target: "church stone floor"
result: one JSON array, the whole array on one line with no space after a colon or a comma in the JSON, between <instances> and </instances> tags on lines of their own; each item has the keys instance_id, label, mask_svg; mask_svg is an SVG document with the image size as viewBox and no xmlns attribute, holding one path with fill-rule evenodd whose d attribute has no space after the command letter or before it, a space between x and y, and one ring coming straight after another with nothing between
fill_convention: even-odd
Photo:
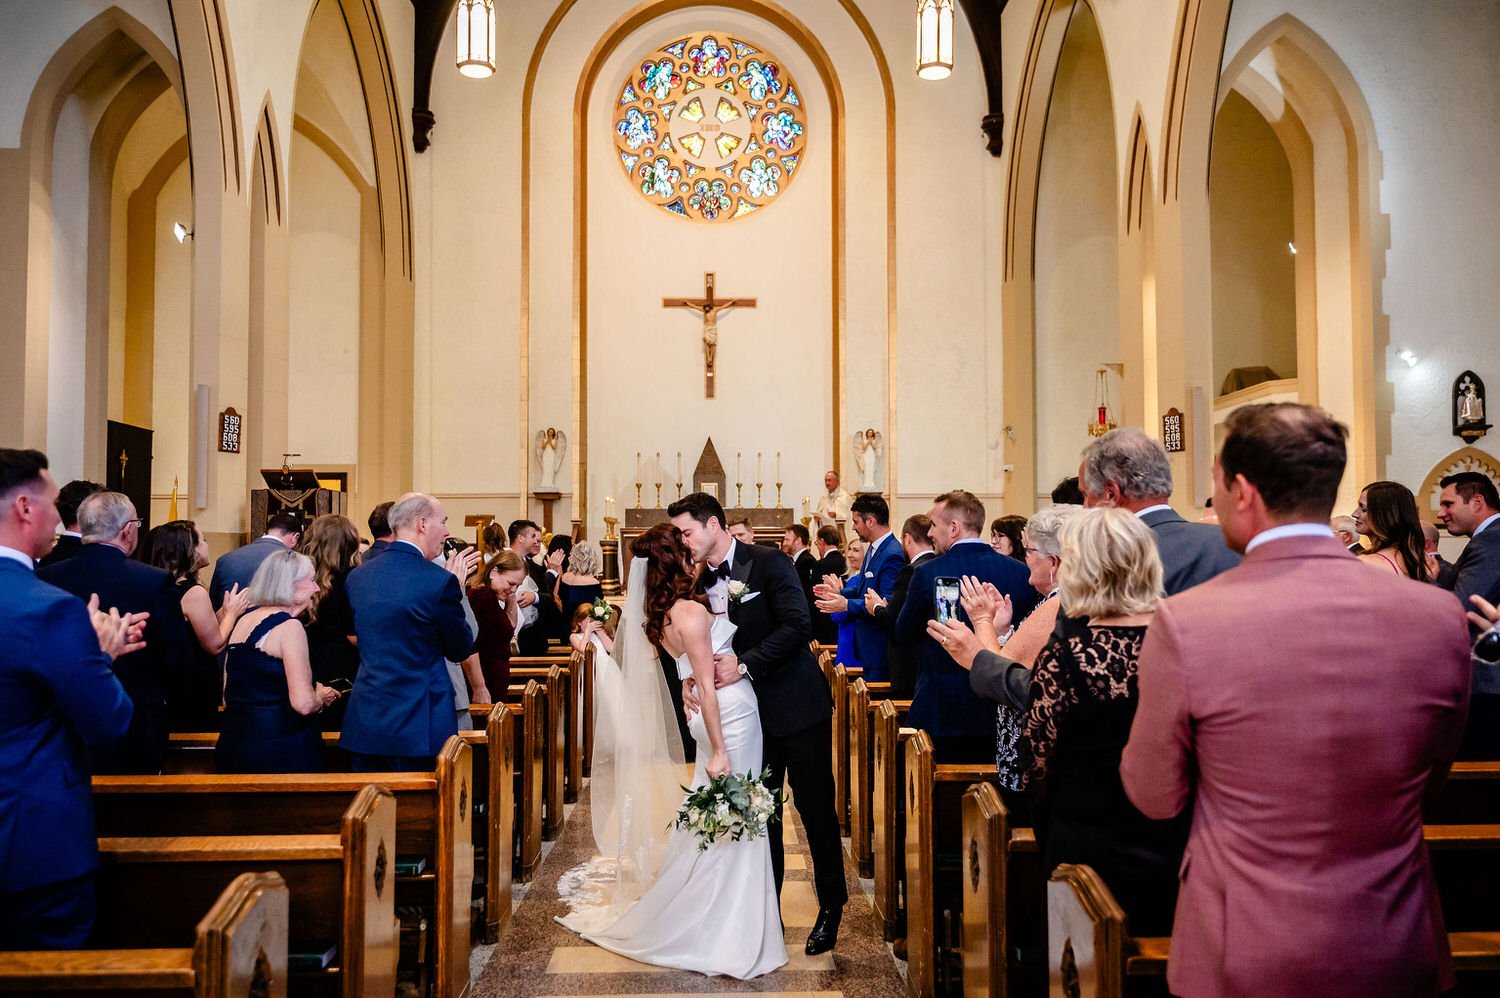
<instances>
[{"instance_id":1,"label":"church stone floor","mask_svg":"<svg viewBox=\"0 0 1500 998\"><path fill-rule=\"evenodd\" d=\"M563 834L548 846L537 875L529 885L516 885L517 900L512 920L496 946L477 948L470 963L475 997L534 996L541 998L615 994L644 996L698 993L754 993L792 998L900 998L906 994L905 963L895 960L875 921L870 900L871 881L858 881L846 857L845 875L851 892L834 952L810 958L802 950L818 910L810 874L810 860L794 805L787 806L786 872L781 901L790 963L778 971L747 982L648 966L589 945L553 920L568 910L555 888L561 874L594 856L588 802L590 789L585 786L577 804L568 808Z\"/></svg>"}]
</instances>

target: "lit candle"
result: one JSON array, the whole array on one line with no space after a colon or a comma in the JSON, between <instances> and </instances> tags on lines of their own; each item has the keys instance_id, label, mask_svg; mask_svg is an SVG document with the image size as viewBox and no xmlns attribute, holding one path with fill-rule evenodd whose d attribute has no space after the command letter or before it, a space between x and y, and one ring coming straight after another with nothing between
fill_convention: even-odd
<instances>
[{"instance_id":1,"label":"lit candle","mask_svg":"<svg viewBox=\"0 0 1500 998\"><path fill-rule=\"evenodd\" d=\"M636 474L635 479L637 483L642 482L642 456L641 452L637 452L636 459Z\"/></svg>"},{"instance_id":2,"label":"lit candle","mask_svg":"<svg viewBox=\"0 0 1500 998\"><path fill-rule=\"evenodd\" d=\"M736 483L739 483L743 481L741 462L742 456L740 452L736 452Z\"/></svg>"},{"instance_id":3,"label":"lit candle","mask_svg":"<svg viewBox=\"0 0 1500 998\"><path fill-rule=\"evenodd\" d=\"M682 457L681 452L677 452L676 457L676 481L681 484L682 481Z\"/></svg>"},{"instance_id":4,"label":"lit candle","mask_svg":"<svg viewBox=\"0 0 1500 998\"><path fill-rule=\"evenodd\" d=\"M762 452L757 452L756 477L757 484L761 484L763 481L762 468Z\"/></svg>"},{"instance_id":5,"label":"lit candle","mask_svg":"<svg viewBox=\"0 0 1500 998\"><path fill-rule=\"evenodd\" d=\"M656 466L656 484L659 488L662 483L663 478L660 452L656 452L655 458Z\"/></svg>"},{"instance_id":6,"label":"lit candle","mask_svg":"<svg viewBox=\"0 0 1500 998\"><path fill-rule=\"evenodd\" d=\"M781 453L779 450L776 454L776 480L779 484L782 480L781 471Z\"/></svg>"}]
</instances>

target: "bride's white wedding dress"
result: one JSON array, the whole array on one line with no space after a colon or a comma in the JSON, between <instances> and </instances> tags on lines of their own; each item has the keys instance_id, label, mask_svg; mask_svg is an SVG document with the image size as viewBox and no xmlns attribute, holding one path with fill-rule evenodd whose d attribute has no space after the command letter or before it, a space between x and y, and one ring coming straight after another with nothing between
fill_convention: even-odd
<instances>
[{"instance_id":1,"label":"bride's white wedding dress","mask_svg":"<svg viewBox=\"0 0 1500 998\"><path fill-rule=\"evenodd\" d=\"M603 902L600 891L589 892L585 882L599 876L601 864L611 876L617 863L587 864L566 874L558 887L575 910L558 921L599 946L644 963L744 979L756 977L785 965L787 957L767 838L719 841L700 852L694 833L663 826L655 832L659 853L636 864L648 869L655 858L655 877L647 881L637 900ZM743 680L717 691L722 732L733 773L759 775L763 765L763 742L756 696L751 683ZM692 788L708 784L705 766L713 753L701 712L688 725L698 749ZM603 666L596 666L600 712L616 706L603 699L622 695L623 684ZM732 653L733 623L717 617L712 626L712 643L716 653ZM617 786L618 808L628 812L632 806L632 785ZM687 655L676 660L680 680L693 675ZM627 848L621 848L617 864L629 867L635 863ZM627 615L620 627L640 626ZM679 790L673 810L683 798Z\"/></svg>"}]
</instances>

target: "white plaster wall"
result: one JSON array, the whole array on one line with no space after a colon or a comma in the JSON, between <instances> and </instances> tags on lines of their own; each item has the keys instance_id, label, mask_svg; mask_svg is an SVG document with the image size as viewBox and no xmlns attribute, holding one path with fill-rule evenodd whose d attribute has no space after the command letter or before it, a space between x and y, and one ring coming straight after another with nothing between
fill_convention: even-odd
<instances>
[{"instance_id":1,"label":"white plaster wall","mask_svg":"<svg viewBox=\"0 0 1500 998\"><path fill-rule=\"evenodd\" d=\"M186 494L191 476L188 430L193 410L190 368L192 244L179 244L170 230L174 221L187 217L191 211L191 191L188 165L185 161L164 185L157 202L155 229L155 257L154 344L152 400L153 454L151 495L170 495L174 477L180 480L180 496ZM179 510L186 515L187 506L182 503Z\"/></svg>"},{"instance_id":2,"label":"white plaster wall","mask_svg":"<svg viewBox=\"0 0 1500 998\"><path fill-rule=\"evenodd\" d=\"M735 14L688 11L652 22L625 40L606 64L590 105L588 423L591 506L599 507L603 497L633 494L635 452L663 452L669 479L675 480L674 454L682 452L685 488L708 436L732 475L735 452L745 453L746 502L754 504L755 452L764 452L765 505L774 504L775 452L783 451L784 482L801 483L795 497L808 493L833 455L832 322L832 109L814 66L789 38L764 21ZM809 146L778 200L748 218L712 225L678 218L644 201L623 171L611 136L624 77L663 44L692 31L706 29L743 39L773 54L802 94ZM719 296L757 297L757 309L733 311L720 318L716 399L703 398L702 319L685 311L661 309L662 297L701 295L706 270L715 270ZM532 408L538 425L567 416L552 399ZM852 285L849 299L865 301L868 289ZM870 276L883 276L883 258Z\"/></svg>"},{"instance_id":3,"label":"white plaster wall","mask_svg":"<svg viewBox=\"0 0 1500 998\"><path fill-rule=\"evenodd\" d=\"M337 165L319 148L298 133L293 136L292 156L293 182L289 184L291 249L289 344L289 398L288 449L301 454L305 466L358 463L360 296L360 195Z\"/></svg>"},{"instance_id":4,"label":"white plaster wall","mask_svg":"<svg viewBox=\"0 0 1500 998\"><path fill-rule=\"evenodd\" d=\"M961 18L957 72L942 84L919 82L912 70L912 11L904 0L860 3L892 71L897 135L897 368L894 404L888 379L890 330L886 280L886 104L872 48L838 0L810 0L791 9L828 51L842 81L848 126L844 432L831 439L833 375L828 366L828 221L805 226L817 241L797 248L787 272L816 268L823 275L793 311L800 326L817 325L792 379L800 421L784 433L740 426L749 416L724 395L734 379L728 364L744 325L772 315L772 304L735 257L718 253L661 265L662 285L632 289L647 319L676 333L660 356L695 372L671 411L590 418L590 532L596 534L604 494L624 500L634 479L634 453L662 427L696 420L691 405L701 404L701 355L691 317L660 312L659 299L699 290L704 270L715 270L723 291L762 297L762 309L723 317L719 408L735 413L731 429L713 434L726 464L741 450L784 451L787 504L814 492L837 447L847 477L854 475L847 436L868 425L884 431L896 463L883 462L879 480L925 509L932 493L959 484L999 492L1001 452L986 450L986 422L999 423L998 217L983 206L998 203L1001 162L985 155L978 123L986 107L977 55ZM540 63L533 117L530 394L521 413L519 113L526 66L554 3L526 4L508 12L499 36L500 73L489 81L464 80L440 57L432 101L439 118L432 149L412 160L417 254L416 481L443 495L451 513L497 512L505 519L520 512L525 427L573 424L572 108L583 60L605 31L632 3L578 4L564 19ZM600 237L603 213L646 209L610 163L591 184L591 237ZM591 394L601 390L600 324L621 331L636 318L597 313L598 292L591 289ZM708 6L671 15L686 25L744 23L748 15ZM792 223L784 203L725 229L725 233L757 220L767 230ZM796 49L767 24L746 30L785 58ZM697 425L682 433L685 466L693 464L710 427ZM590 152L614 157L606 126L595 121ZM822 89L802 56L795 73L805 90ZM806 173L789 190L784 202L818 191ZM600 256L590 249L591 287L618 277L599 274ZM632 439L608 444L601 436L609 421ZM620 75L612 65L600 75L600 90L613 89ZM818 139L812 161L831 155L826 138ZM662 443L669 461L679 445ZM452 26L440 52L451 52ZM530 458L528 489L538 474Z\"/></svg>"},{"instance_id":5,"label":"white plaster wall","mask_svg":"<svg viewBox=\"0 0 1500 998\"><path fill-rule=\"evenodd\" d=\"M118 7L144 25L170 51L175 51L175 43L167 0L48 0L44 2L29 0L12 0L4 5L0 20L0 113L0 147L19 147L24 119L32 92L38 79L58 49L81 27L110 7Z\"/></svg>"},{"instance_id":6,"label":"white plaster wall","mask_svg":"<svg viewBox=\"0 0 1500 998\"><path fill-rule=\"evenodd\" d=\"M1215 125L1210 189L1213 276L1213 391L1217 394L1228 372L1237 367L1268 366L1284 379L1297 376L1297 342L1294 257L1288 247L1294 237L1291 170L1285 153L1269 124L1242 95L1231 93L1220 109Z\"/></svg>"},{"instance_id":7,"label":"white plaster wall","mask_svg":"<svg viewBox=\"0 0 1500 998\"><path fill-rule=\"evenodd\" d=\"M52 191L69 193L53 197L49 327L47 451L54 476L62 481L83 476L83 408L80 397L85 381L85 369L89 179L89 145L95 120L88 107L74 96L66 99L58 118L54 150Z\"/></svg>"},{"instance_id":8,"label":"white plaster wall","mask_svg":"<svg viewBox=\"0 0 1500 998\"><path fill-rule=\"evenodd\" d=\"M1095 23L1085 10L1076 16L1064 43L1043 145L1037 208L1035 305L1038 493L1045 495L1062 478L1077 474L1080 450L1090 441L1085 426L1094 419L1096 370L1102 363L1120 362L1116 163L1107 78ZM1117 421L1123 416L1120 378L1107 374L1111 404Z\"/></svg>"},{"instance_id":9,"label":"white plaster wall","mask_svg":"<svg viewBox=\"0 0 1500 998\"><path fill-rule=\"evenodd\" d=\"M1355 78L1373 119L1380 152L1379 207L1389 217L1390 249L1384 256L1380 300L1389 323L1389 344L1377 361L1377 384L1389 424L1386 476L1416 487L1439 460L1463 445L1451 432L1450 394L1454 377L1471 368L1487 380L1493 404L1500 404L1500 364L1496 364L1494 316L1500 313L1500 242L1494 235L1500 228L1500 120L1494 113L1494 97L1500 93L1500 7L1487 0L1453 0L1440 4L1412 4L1391 0L1365 4L1356 18L1340 0L1300 0L1295 5L1267 0L1235 0L1225 55L1231 59L1259 29L1289 9L1333 49ZM1421 359L1412 369L1394 357L1398 349L1411 348ZM1500 456L1500 440L1492 433L1476 446Z\"/></svg>"}]
</instances>

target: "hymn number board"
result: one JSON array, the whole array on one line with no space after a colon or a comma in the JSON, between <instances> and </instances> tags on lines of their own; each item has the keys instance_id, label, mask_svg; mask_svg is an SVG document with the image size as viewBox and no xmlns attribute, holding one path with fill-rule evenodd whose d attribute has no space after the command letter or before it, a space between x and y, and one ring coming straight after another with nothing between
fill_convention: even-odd
<instances>
[{"instance_id":1,"label":"hymn number board","mask_svg":"<svg viewBox=\"0 0 1500 998\"><path fill-rule=\"evenodd\" d=\"M233 407L229 407L220 414L219 421L219 437L218 448L219 452L236 454L240 453L242 417Z\"/></svg>"},{"instance_id":2,"label":"hymn number board","mask_svg":"<svg viewBox=\"0 0 1500 998\"><path fill-rule=\"evenodd\" d=\"M1184 417L1181 411L1173 407L1162 417L1162 441L1164 449L1169 453L1178 453L1185 451L1184 440Z\"/></svg>"}]
</instances>

